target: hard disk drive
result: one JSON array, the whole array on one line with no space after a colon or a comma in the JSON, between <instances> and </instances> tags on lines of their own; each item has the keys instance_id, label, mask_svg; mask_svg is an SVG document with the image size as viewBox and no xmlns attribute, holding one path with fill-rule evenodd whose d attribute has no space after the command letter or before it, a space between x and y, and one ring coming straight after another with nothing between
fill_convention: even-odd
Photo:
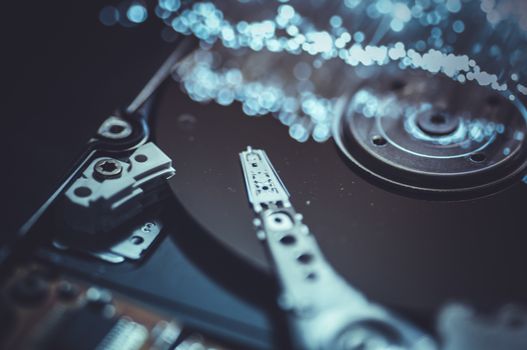
<instances>
[{"instance_id":1,"label":"hard disk drive","mask_svg":"<svg viewBox=\"0 0 527 350\"><path fill-rule=\"evenodd\" d=\"M9 243L2 247L1 344L5 349L148 349L503 350L527 350L527 289L523 202L527 199L526 88L527 9L522 1L453 0L437 1L233 1L201 2L161 0L153 3L127 1L101 9L100 19L110 33L114 26L139 27L148 19L164 23L163 36L175 49L129 105L117 109L99 126L63 182Z\"/></svg>"}]
</instances>

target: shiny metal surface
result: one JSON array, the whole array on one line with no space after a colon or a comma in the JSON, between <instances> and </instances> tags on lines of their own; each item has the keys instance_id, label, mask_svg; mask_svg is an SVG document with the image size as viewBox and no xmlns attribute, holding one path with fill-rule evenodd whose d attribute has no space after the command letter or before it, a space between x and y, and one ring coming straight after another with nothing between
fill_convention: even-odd
<instances>
[{"instance_id":1,"label":"shiny metal surface","mask_svg":"<svg viewBox=\"0 0 527 350\"><path fill-rule=\"evenodd\" d=\"M523 203L527 193L527 186L518 180L503 190L486 197L463 200L437 201L406 194L402 191L383 187L382 183L362 174L360 170L339 154L339 149L330 141L323 143L311 142L299 143L289 137L288 133L277 120L268 117L247 118L236 104L226 107L189 101L176 83L171 83L162 94L156 116L155 141L179 166L178 175L169 181L173 193L192 219L228 250L261 273L270 271L271 266L249 220L239 220L252 217L252 211L247 205L244 181L235 155L248 145L266 150L295 201L295 208L305 216L304 221L317 236L320 249L338 273L372 300L404 312L431 325L435 322L435 311L450 300L470 300L474 306L489 308L498 307L505 302L523 302L527 293L523 267L527 262L524 250L526 239L522 231Z\"/></svg>"},{"instance_id":2,"label":"shiny metal surface","mask_svg":"<svg viewBox=\"0 0 527 350\"><path fill-rule=\"evenodd\" d=\"M288 314L293 341L297 349L330 350L341 350L379 348L387 348L415 350L432 350L437 348L431 338L417 329L398 319L381 307L370 302L359 292L344 281L327 262L319 248L314 236L302 221L302 215L296 212L289 200L289 194L265 152L249 147L239 155L246 183L248 197L257 218L253 221L267 249L277 277L281 286L279 304Z\"/></svg>"}]
</instances>

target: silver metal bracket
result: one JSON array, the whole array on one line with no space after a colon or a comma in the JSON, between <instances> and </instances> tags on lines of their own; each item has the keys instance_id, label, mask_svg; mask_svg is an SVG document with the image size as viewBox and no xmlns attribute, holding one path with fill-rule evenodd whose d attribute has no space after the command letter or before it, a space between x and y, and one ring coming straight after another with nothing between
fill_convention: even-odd
<instances>
[{"instance_id":1,"label":"silver metal bracket","mask_svg":"<svg viewBox=\"0 0 527 350\"><path fill-rule=\"evenodd\" d=\"M160 234L162 227L161 221L155 220L151 220L136 228L125 238L103 251L87 250L79 249L83 252L110 263L121 263L128 259L136 261L141 259ZM65 250L70 248L56 239L53 243L56 249Z\"/></svg>"},{"instance_id":2,"label":"silver metal bracket","mask_svg":"<svg viewBox=\"0 0 527 350\"><path fill-rule=\"evenodd\" d=\"M133 231L131 235L122 241L115 244L106 251L104 252L91 252L92 255L108 262L117 263L123 262L125 259L134 260L140 260L143 255L156 239L161 231L162 226L160 222L151 220L142 225Z\"/></svg>"},{"instance_id":3,"label":"silver metal bracket","mask_svg":"<svg viewBox=\"0 0 527 350\"><path fill-rule=\"evenodd\" d=\"M384 308L371 302L336 273L324 257L308 227L302 223L302 215L296 212L289 201L289 194L264 151L249 148L240 154L240 158L245 179L249 200L257 217L254 221L258 236L266 245L274 265L276 274L281 286L281 295L278 301L280 306L288 312L294 346L298 349L334 350L347 349L391 349L432 350L437 348L432 338L406 322L400 319Z\"/></svg>"},{"instance_id":4,"label":"silver metal bracket","mask_svg":"<svg viewBox=\"0 0 527 350\"><path fill-rule=\"evenodd\" d=\"M65 192L65 203L61 214L68 228L94 235L98 233L109 232L143 211L147 207L163 198L166 192L162 186L166 180L175 174L171 159L166 155L154 144L150 142L145 144L138 148L126 159L120 159L105 157L96 158L88 165L81 175Z\"/></svg>"}]
</instances>

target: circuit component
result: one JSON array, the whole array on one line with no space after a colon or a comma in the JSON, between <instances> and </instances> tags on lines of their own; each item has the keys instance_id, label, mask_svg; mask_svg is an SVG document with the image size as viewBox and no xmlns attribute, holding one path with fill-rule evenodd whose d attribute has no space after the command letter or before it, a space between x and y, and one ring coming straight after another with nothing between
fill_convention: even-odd
<instances>
[{"instance_id":1,"label":"circuit component","mask_svg":"<svg viewBox=\"0 0 527 350\"><path fill-rule=\"evenodd\" d=\"M105 289L62 277L39 265L33 265L25 267L20 267L12 277L0 290L0 309L5 326L0 334L0 349L45 350L68 350L72 349L87 350L169 350L182 341L181 336L183 328L179 322L128 300Z\"/></svg>"}]
</instances>

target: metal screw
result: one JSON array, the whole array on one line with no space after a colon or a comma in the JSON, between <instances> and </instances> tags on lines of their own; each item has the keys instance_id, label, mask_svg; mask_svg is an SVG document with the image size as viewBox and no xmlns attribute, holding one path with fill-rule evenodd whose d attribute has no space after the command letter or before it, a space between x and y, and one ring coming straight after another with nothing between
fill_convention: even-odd
<instances>
[{"instance_id":1,"label":"metal screw","mask_svg":"<svg viewBox=\"0 0 527 350\"><path fill-rule=\"evenodd\" d=\"M100 160L95 164L94 169L95 173L99 176L106 179L119 177L122 171L122 166L120 162L114 159L109 158Z\"/></svg>"}]
</instances>

